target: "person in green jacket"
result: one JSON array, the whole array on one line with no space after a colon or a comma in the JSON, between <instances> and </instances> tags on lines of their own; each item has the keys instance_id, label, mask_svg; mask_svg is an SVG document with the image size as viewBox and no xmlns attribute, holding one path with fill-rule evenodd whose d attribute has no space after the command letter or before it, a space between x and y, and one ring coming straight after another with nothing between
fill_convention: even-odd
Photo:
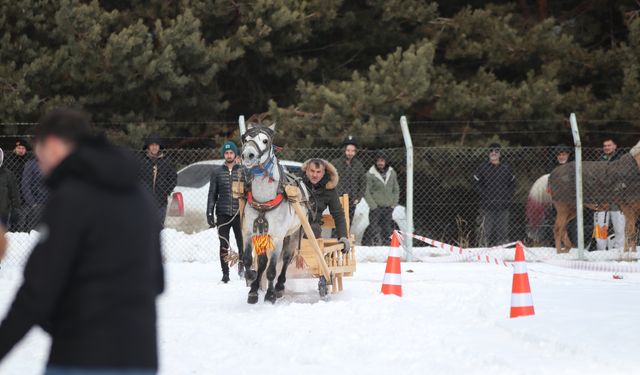
<instances>
[{"instance_id":1,"label":"person in green jacket","mask_svg":"<svg viewBox=\"0 0 640 375\"><path fill-rule=\"evenodd\" d=\"M376 246L386 245L389 241L393 228L393 220L392 216L393 210L398 204L399 200L399 188L396 171L389 166L387 157L385 153L379 152L376 157L375 165L371 167L366 175L366 180L365 199L370 209L369 218L369 226L367 233L363 239L364 244Z\"/></svg>"}]
</instances>

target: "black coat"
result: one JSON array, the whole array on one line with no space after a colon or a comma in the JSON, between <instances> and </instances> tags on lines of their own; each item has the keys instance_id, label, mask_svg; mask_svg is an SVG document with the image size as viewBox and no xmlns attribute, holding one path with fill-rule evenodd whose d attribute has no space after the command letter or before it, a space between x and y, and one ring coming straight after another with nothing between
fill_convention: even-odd
<instances>
[{"instance_id":1,"label":"black coat","mask_svg":"<svg viewBox=\"0 0 640 375\"><path fill-rule=\"evenodd\" d=\"M0 169L0 216L8 216L12 211L21 207L21 200L18 185L15 177L12 172L3 166Z\"/></svg>"},{"instance_id":2,"label":"black coat","mask_svg":"<svg viewBox=\"0 0 640 375\"><path fill-rule=\"evenodd\" d=\"M239 209L239 200L233 198L232 189L232 181L246 181L245 168L240 165L236 164L230 172L226 165L216 166L213 171L211 177L208 196L207 210L206 212L210 222L214 213L214 208L216 217L225 216L234 216Z\"/></svg>"},{"instance_id":3,"label":"black coat","mask_svg":"<svg viewBox=\"0 0 640 375\"><path fill-rule=\"evenodd\" d=\"M166 207L168 200L168 196L171 194L177 183L177 173L173 163L162 153L157 157L152 157L147 154L142 158L142 162L140 174L142 184L153 196L158 207Z\"/></svg>"},{"instance_id":4,"label":"black coat","mask_svg":"<svg viewBox=\"0 0 640 375\"><path fill-rule=\"evenodd\" d=\"M346 158L344 155L343 157L336 159L331 162L335 167L339 176L339 182L336 188L338 195L348 194L350 204L354 205L364 197L366 186L366 172L364 166L358 159L354 158L348 164Z\"/></svg>"},{"instance_id":5,"label":"black coat","mask_svg":"<svg viewBox=\"0 0 640 375\"><path fill-rule=\"evenodd\" d=\"M23 156L19 156L14 152L10 152L12 153L7 154L3 163L4 166L11 171L16 178L18 186L20 187L24 168L25 168L25 165L28 161L34 159L30 155L26 154Z\"/></svg>"},{"instance_id":6,"label":"black coat","mask_svg":"<svg viewBox=\"0 0 640 375\"><path fill-rule=\"evenodd\" d=\"M157 210L147 193L138 185L138 163L127 152L108 145L104 141L91 147L81 146L58 166L46 181L52 192L45 208L40 228L41 238L29 257L24 272L24 280L6 317L0 326L0 360L35 324L41 327L52 336L49 365L67 367L157 369L156 298L164 289L160 242L160 226L156 218Z\"/></svg>"},{"instance_id":7,"label":"black coat","mask_svg":"<svg viewBox=\"0 0 640 375\"><path fill-rule=\"evenodd\" d=\"M310 182L306 176L305 172L308 166L308 162L305 162L302 167L303 181L305 185L309 188L310 195L309 200L309 221L312 226L321 226L323 213L328 206L329 211L335 222L336 227L336 231L338 238L346 237L346 223L344 211L340 202L339 197L335 188L339 180L338 174L334 166L324 160L326 171L324 177L315 185Z\"/></svg>"},{"instance_id":8,"label":"black coat","mask_svg":"<svg viewBox=\"0 0 640 375\"><path fill-rule=\"evenodd\" d=\"M473 177L474 188L480 199L480 208L487 210L500 210L509 209L511 204L515 188L515 177L511 168L508 163L501 163L495 166L489 162L485 162L479 166Z\"/></svg>"}]
</instances>

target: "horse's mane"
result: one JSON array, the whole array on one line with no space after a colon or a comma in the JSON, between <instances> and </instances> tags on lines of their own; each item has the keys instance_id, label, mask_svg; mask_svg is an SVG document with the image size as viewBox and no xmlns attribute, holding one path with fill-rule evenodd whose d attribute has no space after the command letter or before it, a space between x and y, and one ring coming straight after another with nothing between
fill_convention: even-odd
<instances>
[{"instance_id":1,"label":"horse's mane","mask_svg":"<svg viewBox=\"0 0 640 375\"><path fill-rule=\"evenodd\" d=\"M255 126L263 126L267 127L273 124L275 121L273 120L270 112L265 112L261 113L258 113L251 116L246 122Z\"/></svg>"},{"instance_id":2,"label":"horse's mane","mask_svg":"<svg viewBox=\"0 0 640 375\"><path fill-rule=\"evenodd\" d=\"M630 154L635 157L636 156L639 154L640 154L640 142L639 142L630 150Z\"/></svg>"}]
</instances>

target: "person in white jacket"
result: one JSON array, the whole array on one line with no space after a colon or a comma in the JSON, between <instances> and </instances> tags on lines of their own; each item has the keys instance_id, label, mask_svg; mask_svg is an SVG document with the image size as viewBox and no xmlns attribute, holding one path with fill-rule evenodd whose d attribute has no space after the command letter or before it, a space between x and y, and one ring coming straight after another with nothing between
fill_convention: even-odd
<instances>
[{"instance_id":1,"label":"person in white jacket","mask_svg":"<svg viewBox=\"0 0 640 375\"><path fill-rule=\"evenodd\" d=\"M625 238L625 217L618 207L612 204L609 211L594 212L594 231L593 235L596 240L596 246L597 250L606 250L608 245L610 249L620 249L624 248ZM612 138L606 138L603 142L603 154L599 160L610 162L619 159L623 154L622 150L617 149L617 145ZM611 232L610 228L611 224L613 227L614 238L611 244L609 244L608 237Z\"/></svg>"}]
</instances>

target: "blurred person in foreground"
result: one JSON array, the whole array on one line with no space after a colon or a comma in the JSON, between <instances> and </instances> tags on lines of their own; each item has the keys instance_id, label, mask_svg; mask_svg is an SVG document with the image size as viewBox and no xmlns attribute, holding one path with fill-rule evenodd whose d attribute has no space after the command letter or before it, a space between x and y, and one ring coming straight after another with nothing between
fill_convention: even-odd
<instances>
[{"instance_id":1,"label":"blurred person in foreground","mask_svg":"<svg viewBox=\"0 0 640 375\"><path fill-rule=\"evenodd\" d=\"M36 129L36 155L51 192L39 227L40 237L25 266L23 281L7 314L0 326L0 361L36 324L48 332L52 339L45 375L82 374L156 374L158 366L156 319L156 298L164 289L164 280L160 246L160 226L156 219L157 211L151 198L138 184L138 167L134 158L127 152L109 144L106 139L92 134L88 114L70 109L54 109L41 119Z\"/></svg>"}]
</instances>

